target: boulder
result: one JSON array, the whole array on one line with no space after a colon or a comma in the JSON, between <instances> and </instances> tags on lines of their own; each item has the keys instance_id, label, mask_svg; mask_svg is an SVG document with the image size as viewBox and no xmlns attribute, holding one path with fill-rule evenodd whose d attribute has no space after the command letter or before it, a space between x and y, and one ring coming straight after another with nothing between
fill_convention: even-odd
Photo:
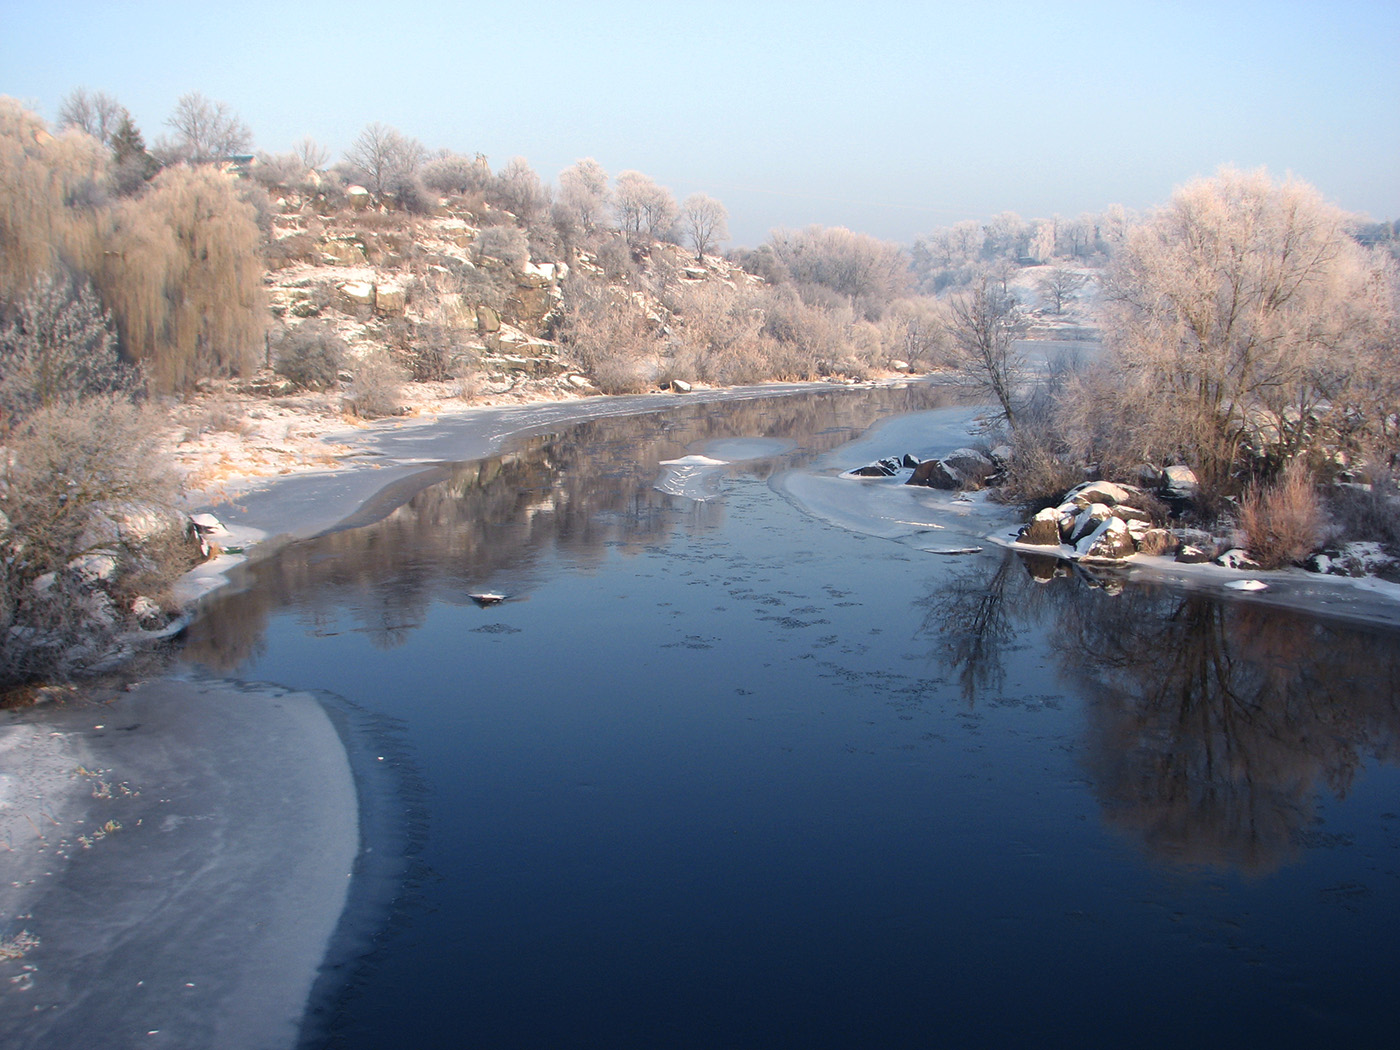
<instances>
[{"instance_id":1,"label":"boulder","mask_svg":"<svg viewBox=\"0 0 1400 1050\"><path fill-rule=\"evenodd\" d=\"M479 333L484 334L499 332L502 323L500 314L492 307L482 304L475 307L477 328Z\"/></svg>"},{"instance_id":2,"label":"boulder","mask_svg":"<svg viewBox=\"0 0 1400 1050\"><path fill-rule=\"evenodd\" d=\"M346 194L346 200L354 211L364 211L369 209L372 203L371 193L364 187L357 185L347 187Z\"/></svg>"},{"instance_id":3,"label":"boulder","mask_svg":"<svg viewBox=\"0 0 1400 1050\"><path fill-rule=\"evenodd\" d=\"M674 392L681 393L689 393L692 389L692 385L684 380L672 379L669 384L669 388Z\"/></svg>"},{"instance_id":4,"label":"boulder","mask_svg":"<svg viewBox=\"0 0 1400 1050\"><path fill-rule=\"evenodd\" d=\"M1108 504L1096 502L1077 510L1067 530L1068 540L1076 544L1087 536L1097 531L1104 523L1114 516L1114 510Z\"/></svg>"},{"instance_id":5,"label":"boulder","mask_svg":"<svg viewBox=\"0 0 1400 1050\"><path fill-rule=\"evenodd\" d=\"M1192 470L1187 466L1179 464L1165 467L1162 472L1162 492L1166 497L1176 499L1191 499L1197 494L1199 487L1198 479Z\"/></svg>"},{"instance_id":6,"label":"boulder","mask_svg":"<svg viewBox=\"0 0 1400 1050\"><path fill-rule=\"evenodd\" d=\"M939 459L927 460L917 466L908 484L921 485L948 490L981 488L999 470L990 457L975 449L960 448Z\"/></svg>"},{"instance_id":7,"label":"boulder","mask_svg":"<svg viewBox=\"0 0 1400 1050\"><path fill-rule=\"evenodd\" d=\"M1070 490L1065 496L1065 501L1072 501L1087 505L1096 503L1114 507L1122 503L1130 503L1135 495L1141 495L1141 491L1109 482L1098 481L1084 483Z\"/></svg>"},{"instance_id":8,"label":"boulder","mask_svg":"<svg viewBox=\"0 0 1400 1050\"><path fill-rule=\"evenodd\" d=\"M849 472L850 476L865 477L887 477L894 476L900 468L900 461L892 457L888 457L871 464L856 468Z\"/></svg>"},{"instance_id":9,"label":"boulder","mask_svg":"<svg viewBox=\"0 0 1400 1050\"><path fill-rule=\"evenodd\" d=\"M1121 503L1114 506L1113 513L1118 517L1127 522L1139 522L1151 524L1153 520L1152 515L1127 503Z\"/></svg>"},{"instance_id":10,"label":"boulder","mask_svg":"<svg viewBox=\"0 0 1400 1050\"><path fill-rule=\"evenodd\" d=\"M1150 555L1165 555L1173 552L1178 547L1178 542L1169 530L1160 528L1150 528L1140 535L1135 537L1139 553Z\"/></svg>"},{"instance_id":11,"label":"boulder","mask_svg":"<svg viewBox=\"0 0 1400 1050\"><path fill-rule=\"evenodd\" d=\"M939 459L930 459L922 462L914 471L906 484L921 485L946 490L955 490L960 487L962 480L959 475L953 472Z\"/></svg>"},{"instance_id":12,"label":"boulder","mask_svg":"<svg viewBox=\"0 0 1400 1050\"><path fill-rule=\"evenodd\" d=\"M1094 532L1087 536L1075 546L1082 560L1095 561L1116 561L1130 556L1136 553L1136 547L1125 523L1116 517L1108 517Z\"/></svg>"},{"instance_id":13,"label":"boulder","mask_svg":"<svg viewBox=\"0 0 1400 1050\"><path fill-rule=\"evenodd\" d=\"M1177 562L1185 564L1202 564L1210 561L1210 556L1200 548L1190 544L1182 544L1178 549L1175 556Z\"/></svg>"},{"instance_id":14,"label":"boulder","mask_svg":"<svg viewBox=\"0 0 1400 1050\"><path fill-rule=\"evenodd\" d=\"M1060 544L1059 515L1055 508L1045 508L1020 530L1017 540L1027 544L1047 546L1056 546Z\"/></svg>"},{"instance_id":15,"label":"boulder","mask_svg":"<svg viewBox=\"0 0 1400 1050\"><path fill-rule=\"evenodd\" d=\"M905 453L902 458L901 462L903 467L915 469L920 465L921 460L909 453Z\"/></svg>"},{"instance_id":16,"label":"boulder","mask_svg":"<svg viewBox=\"0 0 1400 1050\"><path fill-rule=\"evenodd\" d=\"M1309 556L1303 564L1304 568L1311 572L1359 578L1381 572L1392 567L1396 563L1377 542L1354 542L1340 547L1317 552Z\"/></svg>"}]
</instances>

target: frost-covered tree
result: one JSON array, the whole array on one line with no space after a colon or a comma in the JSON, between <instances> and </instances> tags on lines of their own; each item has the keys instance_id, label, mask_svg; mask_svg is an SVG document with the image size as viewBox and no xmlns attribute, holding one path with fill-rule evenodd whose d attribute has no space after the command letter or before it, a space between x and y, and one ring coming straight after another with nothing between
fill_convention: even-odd
<instances>
[{"instance_id":1,"label":"frost-covered tree","mask_svg":"<svg viewBox=\"0 0 1400 1050\"><path fill-rule=\"evenodd\" d=\"M798 231L777 230L770 238L774 253L794 282L827 289L846 300L851 306L872 319L878 317L888 303L902 293L908 282L908 260L899 245L840 227L823 227L814 225Z\"/></svg>"},{"instance_id":2,"label":"frost-covered tree","mask_svg":"<svg viewBox=\"0 0 1400 1050\"><path fill-rule=\"evenodd\" d=\"M565 169L559 175L558 205L564 209L568 218L586 232L591 232L604 220L610 201L610 194L607 173L597 161L591 158L585 158Z\"/></svg>"},{"instance_id":3,"label":"frost-covered tree","mask_svg":"<svg viewBox=\"0 0 1400 1050\"><path fill-rule=\"evenodd\" d=\"M1014 429L1017 421L1023 386L1028 374L1026 357L1017 342L1026 328L1020 308L1013 297L1005 292L1000 282L984 274L970 290L949 299L948 332L956 349L959 370L970 382L995 398L999 408L999 417Z\"/></svg>"},{"instance_id":4,"label":"frost-covered tree","mask_svg":"<svg viewBox=\"0 0 1400 1050\"><path fill-rule=\"evenodd\" d=\"M672 194L649 177L635 170L621 172L617 178L613 198L613 205L619 227L629 243L636 247L667 238L679 214Z\"/></svg>"},{"instance_id":5,"label":"frost-covered tree","mask_svg":"<svg viewBox=\"0 0 1400 1050\"><path fill-rule=\"evenodd\" d=\"M181 96L166 123L175 136L168 146L174 158L196 164L211 162L248 152L252 145L252 130L223 102L210 100L197 91Z\"/></svg>"},{"instance_id":6,"label":"frost-covered tree","mask_svg":"<svg viewBox=\"0 0 1400 1050\"><path fill-rule=\"evenodd\" d=\"M94 92L80 86L65 96L60 105L57 124L60 128L75 128L92 136L105 146L111 147L114 134L123 117L128 117L126 109L113 97L102 91Z\"/></svg>"},{"instance_id":7,"label":"frost-covered tree","mask_svg":"<svg viewBox=\"0 0 1400 1050\"><path fill-rule=\"evenodd\" d=\"M427 157L427 150L418 140L404 135L395 129L378 121L366 126L355 142L344 154L344 160L351 170L351 174L368 189L377 203L381 202L397 188L417 178Z\"/></svg>"},{"instance_id":8,"label":"frost-covered tree","mask_svg":"<svg viewBox=\"0 0 1400 1050\"><path fill-rule=\"evenodd\" d=\"M719 242L728 238L727 219L727 210L721 202L703 193L695 193L686 198L681 207L681 226L686 237L695 251L697 261L702 261L706 252L714 248Z\"/></svg>"},{"instance_id":9,"label":"frost-covered tree","mask_svg":"<svg viewBox=\"0 0 1400 1050\"><path fill-rule=\"evenodd\" d=\"M67 275L43 274L10 310L0 312L0 424L7 428L37 408L50 408L86 397L130 389L135 383L135 371L121 362L112 321L87 281L76 281Z\"/></svg>"},{"instance_id":10,"label":"frost-covered tree","mask_svg":"<svg viewBox=\"0 0 1400 1050\"><path fill-rule=\"evenodd\" d=\"M1185 453L1207 489L1221 495L1239 487L1235 473L1246 447L1261 453L1267 443L1285 460L1305 450L1318 432L1316 423L1347 408L1348 390L1376 368L1395 370L1393 354L1374 354L1394 331L1393 284L1348 233L1349 217L1300 180L1273 181L1265 171L1243 172L1228 168L1183 186L1153 219L1130 231L1116 255L1107 286L1107 363L1124 379L1144 453L1162 458Z\"/></svg>"}]
</instances>

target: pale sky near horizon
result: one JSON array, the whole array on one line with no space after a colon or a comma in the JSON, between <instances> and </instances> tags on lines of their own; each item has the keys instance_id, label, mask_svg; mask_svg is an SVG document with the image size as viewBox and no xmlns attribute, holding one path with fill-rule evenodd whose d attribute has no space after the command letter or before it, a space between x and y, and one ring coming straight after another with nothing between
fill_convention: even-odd
<instances>
[{"instance_id":1,"label":"pale sky near horizon","mask_svg":"<svg viewBox=\"0 0 1400 1050\"><path fill-rule=\"evenodd\" d=\"M391 125L429 146L487 155L495 169L523 155L547 182L575 160L592 155L612 174L638 168L682 197L703 190L727 204L734 243L754 245L776 226L839 225L906 243L937 226L1012 210L1027 218L1097 211L1115 202L1140 211L1166 201L1175 186L1227 164L1302 177L1340 207L1379 219L1400 218L1400 0L985 3L667 2L639 0L432 3L426 0L203 3L0 0L0 90L54 120L62 97L77 86L106 91L129 108L148 141L158 137L177 97L192 90L226 103L252 128L256 148L280 153L308 134L338 156L372 120Z\"/></svg>"}]
</instances>

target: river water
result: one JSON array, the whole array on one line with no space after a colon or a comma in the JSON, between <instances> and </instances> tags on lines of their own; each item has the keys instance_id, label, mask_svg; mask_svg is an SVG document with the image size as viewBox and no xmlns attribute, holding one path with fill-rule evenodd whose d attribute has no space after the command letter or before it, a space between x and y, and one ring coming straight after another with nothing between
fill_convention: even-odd
<instances>
[{"instance_id":1,"label":"river water","mask_svg":"<svg viewBox=\"0 0 1400 1050\"><path fill-rule=\"evenodd\" d=\"M836 475L884 454L941 452L966 441L973 413L917 386L705 404L561 427L450 471L343 527L251 563L195 624L186 658L216 674L316 691L372 729L369 747L398 774L396 855L408 855L377 929L327 975L307 1040L337 1047L738 1047L1180 1045L1389 1046L1400 1019L1400 774L1400 652L1396 634L1155 586L1087 577L983 543L1003 512L942 493ZM507 596L483 608L471 594Z\"/></svg>"}]
</instances>

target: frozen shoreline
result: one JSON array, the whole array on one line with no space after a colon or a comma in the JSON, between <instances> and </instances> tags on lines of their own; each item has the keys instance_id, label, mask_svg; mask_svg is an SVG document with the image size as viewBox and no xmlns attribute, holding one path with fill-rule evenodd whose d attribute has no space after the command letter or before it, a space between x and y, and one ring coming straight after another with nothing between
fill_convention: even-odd
<instances>
[{"instance_id":1,"label":"frozen shoreline","mask_svg":"<svg viewBox=\"0 0 1400 1050\"><path fill-rule=\"evenodd\" d=\"M188 677L169 677L110 698L78 694L63 704L2 713L0 741L7 769L0 812L5 878L0 887L0 913L8 938L26 930L34 944L22 957L0 963L0 1032L8 1048L111 1047L290 1047L296 1045L308 995L343 908L359 845L356 790L341 740L318 698L306 693Z\"/></svg>"}]
</instances>

